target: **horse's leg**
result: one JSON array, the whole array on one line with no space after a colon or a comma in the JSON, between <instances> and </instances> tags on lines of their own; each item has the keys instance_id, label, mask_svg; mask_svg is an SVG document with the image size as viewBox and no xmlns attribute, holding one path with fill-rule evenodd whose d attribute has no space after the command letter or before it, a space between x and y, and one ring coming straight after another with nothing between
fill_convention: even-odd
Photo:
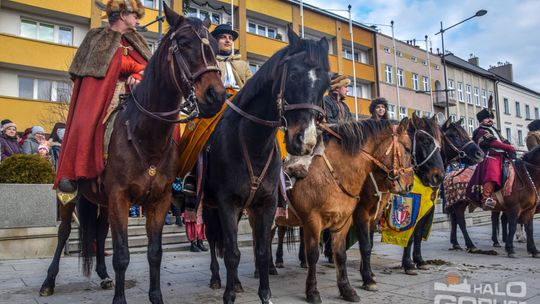
<instances>
[{"instance_id":1,"label":"horse's leg","mask_svg":"<svg viewBox=\"0 0 540 304\"><path fill-rule=\"evenodd\" d=\"M262 304L270 303L271 293L269 283L269 272L271 249L268 243L272 243L270 236L276 208L274 202L269 201L264 205L252 209L250 213L254 215L254 232L256 236L255 249L256 255L257 267L259 270L259 287L258 294Z\"/></svg>"},{"instance_id":2,"label":"horse's leg","mask_svg":"<svg viewBox=\"0 0 540 304\"><path fill-rule=\"evenodd\" d=\"M370 227L370 249L371 249L370 253L370 257L373 250L374 242L374 235L376 227L376 223L374 222ZM371 276L373 280L376 280L376 276L373 272L371 267L371 263L369 261Z\"/></svg>"},{"instance_id":3,"label":"horse's leg","mask_svg":"<svg viewBox=\"0 0 540 304\"><path fill-rule=\"evenodd\" d=\"M114 287L114 283L108 274L105 262L105 243L108 233L109 228L108 213L108 208L100 207L99 216L97 220L96 241L96 271L101 280L100 285L102 289L111 289Z\"/></svg>"},{"instance_id":4,"label":"horse's leg","mask_svg":"<svg viewBox=\"0 0 540 304\"><path fill-rule=\"evenodd\" d=\"M149 299L152 304L159 304L163 303L162 295L160 285L160 269L162 258L162 232L165 218L170 207L171 197L170 193L165 193L159 200L149 205L146 209L146 229L148 240L148 248L147 257L149 265L150 275Z\"/></svg>"},{"instance_id":5,"label":"horse's leg","mask_svg":"<svg viewBox=\"0 0 540 304\"><path fill-rule=\"evenodd\" d=\"M329 229L324 229L323 232L324 253L324 254L327 258L329 263L333 263L332 241L332 235Z\"/></svg>"},{"instance_id":6,"label":"horse's leg","mask_svg":"<svg viewBox=\"0 0 540 304\"><path fill-rule=\"evenodd\" d=\"M451 250L462 250L462 249L457 239L457 216L455 212L457 211L451 209L450 214L451 230L450 235L450 239L452 246Z\"/></svg>"},{"instance_id":7,"label":"horse's leg","mask_svg":"<svg viewBox=\"0 0 540 304\"><path fill-rule=\"evenodd\" d=\"M513 213L509 214L506 214L508 222L508 234L506 240L505 248L509 257L511 258L515 258L516 257L515 250L513 244L515 234L517 226L517 215Z\"/></svg>"},{"instance_id":8,"label":"horse's leg","mask_svg":"<svg viewBox=\"0 0 540 304\"><path fill-rule=\"evenodd\" d=\"M534 218L531 218L531 219L525 226L527 246L527 252L531 254L533 258L540 258L540 254L535 245L534 239L533 236L533 230Z\"/></svg>"},{"instance_id":9,"label":"horse's leg","mask_svg":"<svg viewBox=\"0 0 540 304\"><path fill-rule=\"evenodd\" d=\"M413 241L414 245L413 250L413 260L417 268L425 270L427 269L427 263L423 259L421 251L421 247L423 239L423 232L427 229L430 224L429 219L430 221L431 215L434 211L433 207L429 212L424 215L424 216L419 222L415 228L414 233L414 237Z\"/></svg>"},{"instance_id":10,"label":"horse's leg","mask_svg":"<svg viewBox=\"0 0 540 304\"><path fill-rule=\"evenodd\" d=\"M299 247L298 256L300 263L300 267L303 268L308 268L306 260L307 260L307 254L305 246L304 231L303 227L300 227L299 230L299 234L300 242Z\"/></svg>"},{"instance_id":11,"label":"horse's leg","mask_svg":"<svg viewBox=\"0 0 540 304\"><path fill-rule=\"evenodd\" d=\"M457 223L463 235L467 249L469 252L477 250L468 233L466 226L465 216L465 212L467 205L463 203L463 206L457 210L456 215Z\"/></svg>"},{"instance_id":12,"label":"horse's leg","mask_svg":"<svg viewBox=\"0 0 540 304\"><path fill-rule=\"evenodd\" d=\"M270 261L269 262L269 274L272 275L278 275L277 269L275 264L274 263L272 251L272 245L275 234L276 231L278 226L275 226L271 228L269 242L269 249L268 249Z\"/></svg>"},{"instance_id":13,"label":"horse's leg","mask_svg":"<svg viewBox=\"0 0 540 304\"><path fill-rule=\"evenodd\" d=\"M496 211L492 211L491 214L492 234L493 247L501 247L499 242L498 242L499 222L500 212Z\"/></svg>"},{"instance_id":14,"label":"horse's leg","mask_svg":"<svg viewBox=\"0 0 540 304\"><path fill-rule=\"evenodd\" d=\"M125 293L125 273L129 264L130 259L128 243L128 216L130 205L130 203L127 198L127 194L117 190L110 193L108 206L109 210L109 222L111 227L111 231L113 243L113 266L115 273L115 292L113 300L113 304L126 304Z\"/></svg>"},{"instance_id":15,"label":"horse's leg","mask_svg":"<svg viewBox=\"0 0 540 304\"><path fill-rule=\"evenodd\" d=\"M216 246L221 246L218 244L218 240L221 239L221 228L220 224L219 215L217 209L207 208L203 206L203 218L205 223L206 235L208 243L209 243L211 260L210 269L212 274L209 286L212 289L221 289L221 281L219 271L220 266L217 258ZM222 250L219 247L217 250Z\"/></svg>"},{"instance_id":16,"label":"horse's leg","mask_svg":"<svg viewBox=\"0 0 540 304\"><path fill-rule=\"evenodd\" d=\"M503 212L501 216L502 235L502 240L505 244L506 243L508 234L508 220L507 215Z\"/></svg>"},{"instance_id":17,"label":"horse's leg","mask_svg":"<svg viewBox=\"0 0 540 304\"><path fill-rule=\"evenodd\" d=\"M316 268L319 257L319 246L321 227L320 223L313 221L303 225L304 231L305 250L306 254L308 267L308 273L306 281L306 295L308 303L322 303L321 297L317 287L316 272Z\"/></svg>"},{"instance_id":18,"label":"horse's leg","mask_svg":"<svg viewBox=\"0 0 540 304\"><path fill-rule=\"evenodd\" d=\"M232 203L229 199L218 203L219 209L219 215L222 231L224 251L224 260L227 271L227 277L226 288L223 295L223 302L227 304L234 303L236 296L236 286L238 283L238 266L240 259L240 253L237 242L237 231L238 233L237 219L241 211L234 207L230 208ZM263 272L268 272L268 267L264 270L260 270Z\"/></svg>"},{"instance_id":19,"label":"horse's leg","mask_svg":"<svg viewBox=\"0 0 540 304\"><path fill-rule=\"evenodd\" d=\"M406 274L411 275L417 275L417 272L414 271L415 266L411 258L411 250L414 239L414 233L412 234L410 238L407 245L404 249L403 251L402 262L402 266Z\"/></svg>"},{"instance_id":20,"label":"horse's leg","mask_svg":"<svg viewBox=\"0 0 540 304\"><path fill-rule=\"evenodd\" d=\"M283 244L285 235L287 231L287 227L285 226L277 226L278 239L278 243L276 253L276 257L275 266L278 268L284 268L283 255ZM272 232L275 233L275 232L276 231Z\"/></svg>"},{"instance_id":21,"label":"horse's leg","mask_svg":"<svg viewBox=\"0 0 540 304\"><path fill-rule=\"evenodd\" d=\"M372 248L370 237L370 223L360 214L357 215L355 210L355 227L357 234L359 243L359 247L361 255L361 261L360 272L362 277L363 283L363 288L369 291L377 291L378 289L375 281L372 276L372 272L371 268L370 259Z\"/></svg>"},{"instance_id":22,"label":"horse's leg","mask_svg":"<svg viewBox=\"0 0 540 304\"><path fill-rule=\"evenodd\" d=\"M52 261L49 267L47 272L47 276L41 287L40 292L39 291L40 296L49 296L53 294L54 290L56 277L59 271L59 263L64 246L69 237L71 230L71 221L73 212L76 205L74 202L72 202L65 205L58 203L60 210L61 223L59 227L57 237L58 241L55 253Z\"/></svg>"},{"instance_id":23,"label":"horse's leg","mask_svg":"<svg viewBox=\"0 0 540 304\"><path fill-rule=\"evenodd\" d=\"M336 271L337 283L340 294L346 301L353 302L359 302L360 299L355 290L351 286L348 278L347 271L346 262L347 258L346 251L346 237L349 231L350 225L345 225L340 231L336 233L332 233L332 248L335 266L336 266Z\"/></svg>"}]
</instances>

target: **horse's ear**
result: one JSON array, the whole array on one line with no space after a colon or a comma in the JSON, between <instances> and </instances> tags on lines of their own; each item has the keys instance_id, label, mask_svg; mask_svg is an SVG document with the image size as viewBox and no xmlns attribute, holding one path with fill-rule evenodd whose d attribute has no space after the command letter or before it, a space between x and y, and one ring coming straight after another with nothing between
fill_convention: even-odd
<instances>
[{"instance_id":1,"label":"horse's ear","mask_svg":"<svg viewBox=\"0 0 540 304\"><path fill-rule=\"evenodd\" d=\"M328 41L326 37L322 37L319 41L319 45L323 48L324 51L325 49L325 53L328 53L329 51L329 45Z\"/></svg>"},{"instance_id":2,"label":"horse's ear","mask_svg":"<svg viewBox=\"0 0 540 304\"><path fill-rule=\"evenodd\" d=\"M450 127L452 120L451 122L452 118L450 117L444 122L443 127L444 129L448 129Z\"/></svg>"},{"instance_id":3,"label":"horse's ear","mask_svg":"<svg viewBox=\"0 0 540 304\"><path fill-rule=\"evenodd\" d=\"M457 125L462 126L463 124L463 122L464 118L461 118L457 123Z\"/></svg>"},{"instance_id":4,"label":"horse's ear","mask_svg":"<svg viewBox=\"0 0 540 304\"><path fill-rule=\"evenodd\" d=\"M211 21L207 16L203 22L203 25L207 28L209 29L211 25Z\"/></svg>"},{"instance_id":5,"label":"horse's ear","mask_svg":"<svg viewBox=\"0 0 540 304\"><path fill-rule=\"evenodd\" d=\"M169 7L164 1L163 3L164 7L164 11L167 23L172 27L174 27L183 22L184 18L184 17L178 14L171 9Z\"/></svg>"},{"instance_id":6,"label":"horse's ear","mask_svg":"<svg viewBox=\"0 0 540 304\"><path fill-rule=\"evenodd\" d=\"M399 125L397 129L397 133L399 134L403 134L403 132L408 132L409 122L409 118L406 117L401 120Z\"/></svg>"},{"instance_id":7,"label":"horse's ear","mask_svg":"<svg viewBox=\"0 0 540 304\"><path fill-rule=\"evenodd\" d=\"M300 45L301 42L301 38L294 32L292 24L289 24L288 27L288 31L287 33L289 41L289 44L294 48Z\"/></svg>"}]
</instances>

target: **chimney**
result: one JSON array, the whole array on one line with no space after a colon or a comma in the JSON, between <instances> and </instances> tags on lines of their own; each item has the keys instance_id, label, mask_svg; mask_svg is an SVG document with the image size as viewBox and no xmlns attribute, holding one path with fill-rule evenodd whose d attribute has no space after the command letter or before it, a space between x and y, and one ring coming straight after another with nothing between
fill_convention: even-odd
<instances>
[{"instance_id":1,"label":"chimney","mask_svg":"<svg viewBox=\"0 0 540 304\"><path fill-rule=\"evenodd\" d=\"M469 63L474 65L478 67L479 67L479 59L478 57L473 55L474 54L470 54L470 58L468 60Z\"/></svg>"},{"instance_id":2,"label":"chimney","mask_svg":"<svg viewBox=\"0 0 540 304\"><path fill-rule=\"evenodd\" d=\"M492 66L487 70L507 80L512 81L513 81L513 69L512 64L507 61L505 63L499 62L498 62L497 66Z\"/></svg>"}]
</instances>

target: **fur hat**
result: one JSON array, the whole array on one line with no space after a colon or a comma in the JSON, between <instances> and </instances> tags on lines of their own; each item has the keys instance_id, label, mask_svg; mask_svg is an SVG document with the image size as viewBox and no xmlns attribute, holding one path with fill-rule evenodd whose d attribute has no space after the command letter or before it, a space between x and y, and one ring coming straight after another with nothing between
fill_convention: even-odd
<instances>
[{"instance_id":1,"label":"fur hat","mask_svg":"<svg viewBox=\"0 0 540 304\"><path fill-rule=\"evenodd\" d=\"M0 131L2 131L10 127L15 127L16 129L16 126L11 120L7 119L3 120L2 120L0 124Z\"/></svg>"},{"instance_id":2,"label":"fur hat","mask_svg":"<svg viewBox=\"0 0 540 304\"><path fill-rule=\"evenodd\" d=\"M351 81L347 76L338 74L337 73L333 75L330 82L330 87L329 91L331 91L337 88L347 86L351 83Z\"/></svg>"},{"instance_id":3,"label":"fur hat","mask_svg":"<svg viewBox=\"0 0 540 304\"><path fill-rule=\"evenodd\" d=\"M484 119L489 118L495 119L493 118L495 118L494 114L492 110L493 106L493 98L491 95L488 102L488 108L485 108L476 114L477 120L481 123Z\"/></svg>"},{"instance_id":4,"label":"fur hat","mask_svg":"<svg viewBox=\"0 0 540 304\"><path fill-rule=\"evenodd\" d=\"M377 118L376 115L375 110L377 106L381 104L384 105L385 109L386 109L383 119L388 119L388 101L383 97L379 97L371 101L369 108L369 112L372 114L371 118Z\"/></svg>"},{"instance_id":5,"label":"fur hat","mask_svg":"<svg viewBox=\"0 0 540 304\"><path fill-rule=\"evenodd\" d=\"M540 130L540 119L535 119L537 120L534 120L530 123L529 123L527 127L529 130L530 131L536 131Z\"/></svg>"},{"instance_id":6,"label":"fur hat","mask_svg":"<svg viewBox=\"0 0 540 304\"><path fill-rule=\"evenodd\" d=\"M234 31L231 26L230 24L221 24L217 26L216 27L211 33L212 35L215 39L219 39L219 36L222 34L229 34L233 37L233 41L237 39L239 35L238 32Z\"/></svg>"},{"instance_id":7,"label":"fur hat","mask_svg":"<svg viewBox=\"0 0 540 304\"><path fill-rule=\"evenodd\" d=\"M106 5L101 2L101 0L94 0L98 8L105 11L108 17L112 12L119 12L136 13L139 18L143 18L145 14L145 9L143 5L140 0L108 0Z\"/></svg>"}]
</instances>

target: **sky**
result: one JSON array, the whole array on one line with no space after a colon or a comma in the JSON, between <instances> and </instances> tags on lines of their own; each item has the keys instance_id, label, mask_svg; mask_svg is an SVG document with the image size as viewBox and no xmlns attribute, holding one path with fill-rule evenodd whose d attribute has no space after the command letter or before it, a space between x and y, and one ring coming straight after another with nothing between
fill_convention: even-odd
<instances>
[{"instance_id":1,"label":"sky","mask_svg":"<svg viewBox=\"0 0 540 304\"><path fill-rule=\"evenodd\" d=\"M442 20L444 29L473 15L482 8L488 11L486 15L474 18L445 32L445 49L464 59L470 59L470 54L479 57L481 68L487 69L491 66L496 66L498 62L510 62L513 66L514 81L536 91L540 92L540 5L540 0L450 0L340 0L331 2L327 0L304 0L304 3L313 5L323 9L336 9L346 10L348 5L352 5L352 12L353 20L366 24L389 24L393 20L396 40L423 40L427 34L435 53L437 48L442 49L440 35L434 35L439 29ZM379 26L380 30L385 34L391 36L391 30L389 26ZM348 12L333 12L348 17ZM421 42L422 48L426 43Z\"/></svg>"}]
</instances>

